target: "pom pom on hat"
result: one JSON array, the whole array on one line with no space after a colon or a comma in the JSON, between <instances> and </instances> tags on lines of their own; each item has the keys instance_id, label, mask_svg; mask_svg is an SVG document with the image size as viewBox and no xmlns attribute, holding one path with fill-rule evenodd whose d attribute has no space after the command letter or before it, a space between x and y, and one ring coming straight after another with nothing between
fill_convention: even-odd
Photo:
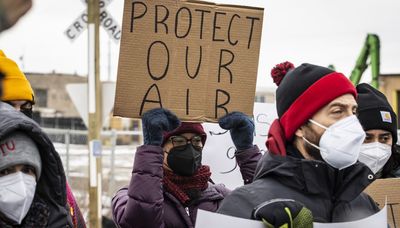
<instances>
[{"instance_id":1,"label":"pom pom on hat","mask_svg":"<svg viewBox=\"0 0 400 228\"><path fill-rule=\"evenodd\" d=\"M276 65L271 71L271 75L275 84L278 86L279 86L285 75L291 70L295 68L293 64L290 62L287 61Z\"/></svg>"}]
</instances>

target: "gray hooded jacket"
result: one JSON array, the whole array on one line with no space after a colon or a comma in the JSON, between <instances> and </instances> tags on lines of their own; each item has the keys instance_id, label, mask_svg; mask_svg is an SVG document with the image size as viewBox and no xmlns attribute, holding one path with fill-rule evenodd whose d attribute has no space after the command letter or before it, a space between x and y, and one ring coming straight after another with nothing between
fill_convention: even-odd
<instances>
[{"instance_id":1,"label":"gray hooded jacket","mask_svg":"<svg viewBox=\"0 0 400 228\"><path fill-rule=\"evenodd\" d=\"M20 112L16 110L9 105L5 103L0 102L0 139L15 131L19 131L24 133L30 137L37 145L40 152L42 163L42 172L36 187L35 197L30 209L25 218L31 221L25 221L27 224L22 223L22 227L41 227L45 224L46 227L56 228L61 227L73 227L71 218L67 206L66 182L66 178L61 160L52 143L48 136L43 132L38 124ZM0 216L0 227L8 227L6 222ZM39 213L38 209L43 209L44 213Z\"/></svg>"}]
</instances>

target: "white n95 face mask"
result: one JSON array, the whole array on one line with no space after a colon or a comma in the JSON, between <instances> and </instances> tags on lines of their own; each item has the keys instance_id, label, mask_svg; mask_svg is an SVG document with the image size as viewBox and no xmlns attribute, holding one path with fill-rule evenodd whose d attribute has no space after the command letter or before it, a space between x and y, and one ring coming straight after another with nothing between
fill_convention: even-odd
<instances>
[{"instance_id":1,"label":"white n95 face mask","mask_svg":"<svg viewBox=\"0 0 400 228\"><path fill-rule=\"evenodd\" d=\"M21 172L17 172L1 177L0 178L0 211L8 218L20 224L26 215L29 210L33 200L35 194L36 186L36 181L34 177Z\"/></svg>"},{"instance_id":2,"label":"white n95 face mask","mask_svg":"<svg viewBox=\"0 0 400 228\"><path fill-rule=\"evenodd\" d=\"M390 145L385 144L377 142L363 144L362 143L358 160L368 166L373 172L375 174L381 170L389 159L392 153L392 149Z\"/></svg>"},{"instance_id":3,"label":"white n95 face mask","mask_svg":"<svg viewBox=\"0 0 400 228\"><path fill-rule=\"evenodd\" d=\"M345 118L338 121L329 127L324 126L311 119L310 118L310 122L322 128L326 129L320 139L319 146L313 144L303 137L304 140L313 146L319 149L322 157L324 161L333 167L340 170L348 167L356 163L359 156L361 146L366 136L364 131L360 123L355 115L350 116Z\"/></svg>"}]
</instances>

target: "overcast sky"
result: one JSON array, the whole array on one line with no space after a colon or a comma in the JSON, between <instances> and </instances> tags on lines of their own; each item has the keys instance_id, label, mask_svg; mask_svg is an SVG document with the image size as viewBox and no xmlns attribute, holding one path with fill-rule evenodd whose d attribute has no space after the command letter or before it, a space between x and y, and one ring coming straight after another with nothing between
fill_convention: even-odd
<instances>
[{"instance_id":1,"label":"overcast sky","mask_svg":"<svg viewBox=\"0 0 400 228\"><path fill-rule=\"evenodd\" d=\"M354 65L366 37L367 33L376 33L381 39L381 73L400 73L400 1L396 0L219 0L214 2L259 6L264 8L264 21L257 87L274 87L269 75L270 69L277 63L288 60L297 65L306 62L327 66L332 63L337 70L349 75ZM11 29L0 34L0 47L10 57L16 60L26 72L36 72L45 73L53 71L64 73L76 73L82 75L87 75L87 31L72 43L64 33L68 26L84 11L85 7L81 0L34 0L34 5L31 11L24 17ZM113 42L110 43L110 56L109 54L108 34L101 30L101 76L104 80L108 78L108 63L111 62L111 79L116 80L118 61L119 45ZM121 26L122 18L123 0L114 0L107 8ZM364 81L369 80L371 72L365 72ZM19 59L24 55L23 62Z\"/></svg>"}]
</instances>

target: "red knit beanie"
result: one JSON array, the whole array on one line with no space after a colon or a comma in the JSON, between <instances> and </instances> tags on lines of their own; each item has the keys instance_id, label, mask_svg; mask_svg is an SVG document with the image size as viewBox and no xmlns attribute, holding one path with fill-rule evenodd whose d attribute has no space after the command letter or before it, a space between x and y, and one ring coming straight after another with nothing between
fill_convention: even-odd
<instances>
[{"instance_id":1,"label":"red knit beanie","mask_svg":"<svg viewBox=\"0 0 400 228\"><path fill-rule=\"evenodd\" d=\"M202 143L204 146L207 137L206 133L203 128L203 127L200 123L188 122L181 122L181 125L177 128L174 130L170 132L164 132L163 135L163 141L162 145L164 145L171 136L182 135L180 134L187 133L192 133L200 135L202 139Z\"/></svg>"}]
</instances>

